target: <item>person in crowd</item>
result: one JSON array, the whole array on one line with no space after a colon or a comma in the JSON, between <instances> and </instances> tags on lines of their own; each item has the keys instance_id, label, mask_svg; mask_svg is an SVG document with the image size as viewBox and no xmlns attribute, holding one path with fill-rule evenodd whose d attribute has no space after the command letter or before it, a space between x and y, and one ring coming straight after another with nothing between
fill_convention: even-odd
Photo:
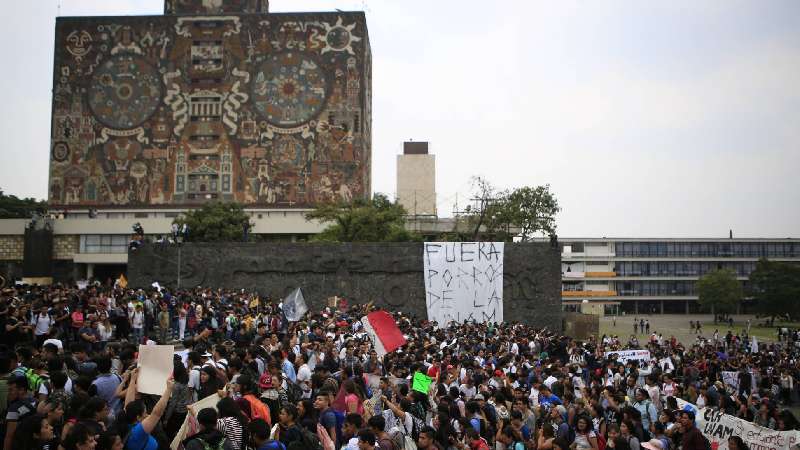
<instances>
[{"instance_id":1,"label":"person in crowd","mask_svg":"<svg viewBox=\"0 0 800 450\"><path fill-rule=\"evenodd\" d=\"M187 438L184 442L184 450L206 450L210 449L229 450L235 450L243 448L241 443L237 444L230 441L226 435L217 428L218 420L217 412L212 408L203 408L197 414L197 422L199 425L199 432ZM240 434L239 438L241 442L242 437Z\"/></svg>"},{"instance_id":2,"label":"person in crowd","mask_svg":"<svg viewBox=\"0 0 800 450\"><path fill-rule=\"evenodd\" d=\"M420 448L453 449L525 448L571 450L689 450L709 448L705 430L684 414L714 405L730 417L781 431L795 430L799 424L787 406L797 394L795 381L800 375L800 330L781 330L779 342L759 341L759 352L752 352L749 333L733 329L713 340L698 335L691 343L663 337L658 332L625 342L614 336L583 340L513 322L433 324L395 311L391 313L407 342L401 348L380 356L359 320L375 306L354 304L308 311L299 322L286 321L277 302L243 290L196 288L130 289L111 283L84 288L57 285L24 291L16 286L0 291L0 409L6 411L4 450L25 448L143 450L168 447L172 438L196 448L204 438L189 439L197 433L223 436L208 448L227 447L231 450L311 448L402 448L412 441ZM160 342L179 334L180 310L186 311L185 339L172 364L171 390L162 396L137 393L138 339L153 339L155 329L171 331ZM205 398L218 402L215 420L203 426L188 406ZM423 392L413 387L415 374L432 374L431 387ZM641 361L612 356L627 350L648 350L649 356ZM129 330L138 328L137 308L145 313L141 336L129 336ZM735 431L727 445L733 450L747 447ZM648 320L637 320L640 332L647 334ZM375 439L360 439L365 425Z\"/></svg>"},{"instance_id":3,"label":"person in crowd","mask_svg":"<svg viewBox=\"0 0 800 450\"><path fill-rule=\"evenodd\" d=\"M126 437L125 450L157 450L158 444L152 434L165 411L168 400L171 396L174 385L174 379L167 380L166 389L152 409L148 413L144 400L136 399L139 370L138 368L129 373L129 384L126 389L123 410L124 420L119 421L124 428L123 432Z\"/></svg>"}]
</instances>

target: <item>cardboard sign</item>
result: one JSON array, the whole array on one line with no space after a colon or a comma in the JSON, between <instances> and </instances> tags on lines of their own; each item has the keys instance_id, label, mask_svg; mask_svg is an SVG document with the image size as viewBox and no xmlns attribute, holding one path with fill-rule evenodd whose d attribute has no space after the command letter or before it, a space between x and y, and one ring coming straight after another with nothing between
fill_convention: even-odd
<instances>
[{"instance_id":1,"label":"cardboard sign","mask_svg":"<svg viewBox=\"0 0 800 450\"><path fill-rule=\"evenodd\" d=\"M166 383L173 370L173 363L174 345L140 345L138 362L139 368L137 387L139 393L159 395L163 394L166 388Z\"/></svg>"}]
</instances>

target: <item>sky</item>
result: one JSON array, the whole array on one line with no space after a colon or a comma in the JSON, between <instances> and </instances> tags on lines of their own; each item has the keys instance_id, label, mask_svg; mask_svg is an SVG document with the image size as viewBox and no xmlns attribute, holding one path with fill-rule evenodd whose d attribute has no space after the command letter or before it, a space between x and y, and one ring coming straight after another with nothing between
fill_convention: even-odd
<instances>
[{"instance_id":1,"label":"sky","mask_svg":"<svg viewBox=\"0 0 800 450\"><path fill-rule=\"evenodd\" d=\"M373 58L373 191L395 195L397 157L405 140L428 141L437 163L437 204L441 217L465 206L471 192L470 177L483 176L499 189L550 184L562 208L556 220L561 237L727 237L730 228L736 237L800 237L800 26L800 2L792 0L622 1L522 1L270 0L273 12L365 10ZM55 16L161 14L163 0L32 0L5 6L6 23L0 29L0 47L5 60L0 82L5 88L0 114L0 187L8 194L45 198L47 193L54 29Z\"/></svg>"}]
</instances>

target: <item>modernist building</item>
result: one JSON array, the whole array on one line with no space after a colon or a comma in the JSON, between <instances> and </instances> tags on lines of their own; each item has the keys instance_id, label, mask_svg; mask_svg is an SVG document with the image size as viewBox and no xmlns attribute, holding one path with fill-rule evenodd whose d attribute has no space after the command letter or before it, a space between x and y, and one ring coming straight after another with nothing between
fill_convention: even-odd
<instances>
[{"instance_id":1,"label":"modernist building","mask_svg":"<svg viewBox=\"0 0 800 450\"><path fill-rule=\"evenodd\" d=\"M293 240L321 231L319 224L306 222L303 215L318 203L371 197L371 53L364 12L268 13L268 0L165 0L164 16L88 17L59 17L56 21L48 203L58 218L52 222L54 258L66 268L72 263L74 278L116 272L127 259L125 253L133 222L140 222L148 235L168 234L172 220L183 211L209 201L235 201L244 205L256 226L251 232ZM13 263L22 259L21 249L26 221L0 222L0 263L6 276L18 274Z\"/></svg>"},{"instance_id":2,"label":"modernist building","mask_svg":"<svg viewBox=\"0 0 800 450\"><path fill-rule=\"evenodd\" d=\"M608 313L624 312L633 314L652 313L686 313L699 311L696 281L705 274L721 268L733 270L746 288L749 276L760 258L781 261L800 262L800 239L664 239L582 238L559 238L562 249L562 300L566 309L578 309L588 312L599 312L603 310Z\"/></svg>"}]
</instances>

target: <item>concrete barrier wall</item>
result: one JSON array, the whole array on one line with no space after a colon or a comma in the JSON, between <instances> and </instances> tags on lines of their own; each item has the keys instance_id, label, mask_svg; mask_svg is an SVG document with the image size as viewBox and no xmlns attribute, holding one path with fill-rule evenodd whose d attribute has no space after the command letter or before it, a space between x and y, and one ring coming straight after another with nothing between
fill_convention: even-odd
<instances>
[{"instance_id":1,"label":"concrete barrier wall","mask_svg":"<svg viewBox=\"0 0 800 450\"><path fill-rule=\"evenodd\" d=\"M202 287L244 288L272 298L281 298L300 286L310 306L321 307L328 296L340 295L355 303L374 302L385 309L402 311L420 317L427 317L423 279L422 243L354 243L332 244L310 243L188 243L161 247L152 243L129 253L128 276L130 285L136 287L148 286L157 281L164 286L179 287ZM543 243L507 244L505 248L504 271L504 316L507 321L518 321L561 329L561 280L559 251ZM180 259L180 278L177 273Z\"/></svg>"}]
</instances>

